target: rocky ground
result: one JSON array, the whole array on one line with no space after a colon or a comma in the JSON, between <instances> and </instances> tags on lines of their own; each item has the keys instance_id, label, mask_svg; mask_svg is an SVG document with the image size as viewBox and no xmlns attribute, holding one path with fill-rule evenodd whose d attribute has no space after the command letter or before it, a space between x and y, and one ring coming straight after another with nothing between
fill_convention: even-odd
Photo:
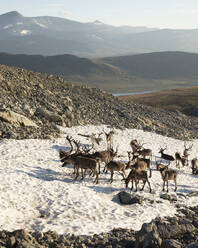
<instances>
[{"instance_id":1,"label":"rocky ground","mask_svg":"<svg viewBox=\"0 0 198 248\"><path fill-rule=\"evenodd\" d=\"M132 103L124 102L115 97L100 90L91 88L86 86L79 86L66 82L61 78L50 75L32 72L22 69L0 65L0 138L13 138L17 139L30 138L51 138L61 135L57 125L67 126L92 124L96 125L101 124L105 124L113 126L117 128L133 128L142 129L148 131L152 131L163 135L170 136L181 139L186 138L198 138L198 118L194 117L188 117L178 112L170 112L163 110Z\"/></svg>"}]
</instances>

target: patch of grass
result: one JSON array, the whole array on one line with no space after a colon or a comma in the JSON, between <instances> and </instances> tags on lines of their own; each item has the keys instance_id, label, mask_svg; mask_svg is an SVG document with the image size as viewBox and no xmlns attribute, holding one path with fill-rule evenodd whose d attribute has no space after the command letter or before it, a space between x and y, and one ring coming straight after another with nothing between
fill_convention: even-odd
<instances>
[{"instance_id":1,"label":"patch of grass","mask_svg":"<svg viewBox=\"0 0 198 248\"><path fill-rule=\"evenodd\" d=\"M186 114L198 116L198 86L193 86L195 87L187 87L157 92L146 94L138 95L122 96L118 97L123 100L130 101L131 101L142 104L173 111L178 110Z\"/></svg>"}]
</instances>

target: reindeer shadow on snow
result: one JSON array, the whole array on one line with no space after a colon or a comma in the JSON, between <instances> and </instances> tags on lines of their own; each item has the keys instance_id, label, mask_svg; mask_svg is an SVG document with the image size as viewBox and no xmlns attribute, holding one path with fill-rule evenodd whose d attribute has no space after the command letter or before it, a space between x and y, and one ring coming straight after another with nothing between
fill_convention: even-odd
<instances>
[{"instance_id":1,"label":"reindeer shadow on snow","mask_svg":"<svg viewBox=\"0 0 198 248\"><path fill-rule=\"evenodd\" d=\"M40 180L47 181L58 181L70 183L73 181L71 178L68 178L64 177L63 179L63 173L61 172L57 172L51 169L47 169L36 166L38 167L33 167L29 172L21 170L17 170L17 172L25 174L31 177L33 177Z\"/></svg>"}]
</instances>

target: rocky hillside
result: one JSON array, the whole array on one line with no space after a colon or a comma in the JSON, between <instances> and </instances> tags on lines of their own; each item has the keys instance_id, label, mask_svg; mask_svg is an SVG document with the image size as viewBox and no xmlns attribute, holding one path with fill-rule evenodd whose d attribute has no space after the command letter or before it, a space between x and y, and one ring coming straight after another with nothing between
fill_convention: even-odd
<instances>
[{"instance_id":1,"label":"rocky hillside","mask_svg":"<svg viewBox=\"0 0 198 248\"><path fill-rule=\"evenodd\" d=\"M104 124L110 125L119 128L134 128L157 132L157 133L182 139L184 138L184 134L190 138L198 137L198 118L194 117L188 117L178 112L170 112L124 101L121 101L117 98L100 90L65 82L62 78L50 75L38 73L22 69L0 65L0 138L14 138L18 139L29 138L49 138L58 137L60 132L57 125L67 126L93 124L95 125Z\"/></svg>"}]
</instances>

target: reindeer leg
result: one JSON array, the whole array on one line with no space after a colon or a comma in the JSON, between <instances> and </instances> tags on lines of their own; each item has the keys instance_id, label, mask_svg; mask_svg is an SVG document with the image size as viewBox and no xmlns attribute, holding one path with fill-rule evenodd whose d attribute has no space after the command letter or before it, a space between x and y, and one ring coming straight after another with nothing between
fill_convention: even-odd
<instances>
[{"instance_id":1,"label":"reindeer leg","mask_svg":"<svg viewBox=\"0 0 198 248\"><path fill-rule=\"evenodd\" d=\"M169 192L168 187L168 179L167 182L167 194Z\"/></svg>"},{"instance_id":2,"label":"reindeer leg","mask_svg":"<svg viewBox=\"0 0 198 248\"><path fill-rule=\"evenodd\" d=\"M97 172L95 173L96 175L94 183L98 184L98 173Z\"/></svg>"},{"instance_id":3,"label":"reindeer leg","mask_svg":"<svg viewBox=\"0 0 198 248\"><path fill-rule=\"evenodd\" d=\"M123 170L123 175L125 179L126 177L126 172L124 168Z\"/></svg>"},{"instance_id":4,"label":"reindeer leg","mask_svg":"<svg viewBox=\"0 0 198 248\"><path fill-rule=\"evenodd\" d=\"M76 177L73 179L76 180L78 178L79 174L79 168L76 168Z\"/></svg>"},{"instance_id":5,"label":"reindeer leg","mask_svg":"<svg viewBox=\"0 0 198 248\"><path fill-rule=\"evenodd\" d=\"M114 182L113 181L113 176L114 172L112 171L111 170L111 174L110 183Z\"/></svg>"},{"instance_id":6,"label":"reindeer leg","mask_svg":"<svg viewBox=\"0 0 198 248\"><path fill-rule=\"evenodd\" d=\"M108 172L106 168L106 162L103 170L104 173L107 173Z\"/></svg>"},{"instance_id":7,"label":"reindeer leg","mask_svg":"<svg viewBox=\"0 0 198 248\"><path fill-rule=\"evenodd\" d=\"M164 191L165 185L165 181L163 181L163 190L161 191Z\"/></svg>"},{"instance_id":8,"label":"reindeer leg","mask_svg":"<svg viewBox=\"0 0 198 248\"><path fill-rule=\"evenodd\" d=\"M83 174L83 169L81 167L81 176L82 174L81 180L83 180L85 175L85 171Z\"/></svg>"},{"instance_id":9,"label":"reindeer leg","mask_svg":"<svg viewBox=\"0 0 198 248\"><path fill-rule=\"evenodd\" d=\"M143 186L140 191L143 191L144 187L146 183L146 181L143 181Z\"/></svg>"},{"instance_id":10,"label":"reindeer leg","mask_svg":"<svg viewBox=\"0 0 198 248\"><path fill-rule=\"evenodd\" d=\"M175 184L175 193L177 190L177 183L176 179L174 180Z\"/></svg>"},{"instance_id":11,"label":"reindeer leg","mask_svg":"<svg viewBox=\"0 0 198 248\"><path fill-rule=\"evenodd\" d=\"M98 174L100 174L100 170L101 166L100 162L98 162Z\"/></svg>"},{"instance_id":12,"label":"reindeer leg","mask_svg":"<svg viewBox=\"0 0 198 248\"><path fill-rule=\"evenodd\" d=\"M151 179L152 175L152 168L148 168L150 169L150 174L149 176Z\"/></svg>"},{"instance_id":13,"label":"reindeer leg","mask_svg":"<svg viewBox=\"0 0 198 248\"><path fill-rule=\"evenodd\" d=\"M150 190L149 192L151 193L152 189L151 188L150 181L149 183L148 178L146 182L148 183Z\"/></svg>"},{"instance_id":14,"label":"reindeer leg","mask_svg":"<svg viewBox=\"0 0 198 248\"><path fill-rule=\"evenodd\" d=\"M136 188L135 192L137 192L137 188L138 184L137 180L135 180L135 184Z\"/></svg>"},{"instance_id":15,"label":"reindeer leg","mask_svg":"<svg viewBox=\"0 0 198 248\"><path fill-rule=\"evenodd\" d=\"M133 179L131 180L132 184L131 191L133 190Z\"/></svg>"}]
</instances>

